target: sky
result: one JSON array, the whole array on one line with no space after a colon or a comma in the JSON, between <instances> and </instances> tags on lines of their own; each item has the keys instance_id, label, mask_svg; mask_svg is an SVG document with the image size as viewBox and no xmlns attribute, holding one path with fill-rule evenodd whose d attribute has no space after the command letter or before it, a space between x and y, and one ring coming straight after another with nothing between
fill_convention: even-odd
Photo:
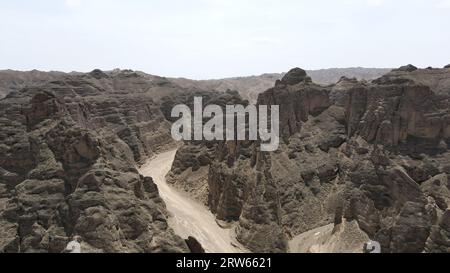
<instances>
[{"instance_id":1,"label":"sky","mask_svg":"<svg viewBox=\"0 0 450 273\"><path fill-rule=\"evenodd\" d=\"M253 75L275 72L284 72L294 67L313 69L345 67L370 67L391 68L411 63L419 67L441 67L450 63L450 0L226 0L13 0L0 0L0 69L77 71L86 72L95 69L109 70L117 68L138 70L161 76L206 79Z\"/></svg>"}]
</instances>

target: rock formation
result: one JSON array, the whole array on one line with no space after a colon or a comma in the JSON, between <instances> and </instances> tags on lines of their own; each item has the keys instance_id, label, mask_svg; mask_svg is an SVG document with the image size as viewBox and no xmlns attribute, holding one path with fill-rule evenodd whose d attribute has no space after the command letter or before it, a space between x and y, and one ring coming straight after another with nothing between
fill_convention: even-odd
<instances>
[{"instance_id":1,"label":"rock formation","mask_svg":"<svg viewBox=\"0 0 450 273\"><path fill-rule=\"evenodd\" d=\"M185 145L181 146L178 151L175 158L172 169L167 179L169 184L181 190L188 192L189 196L206 205L208 204L209 189L207 184L208 178L208 173L210 165L213 160L219 143L216 141L207 142L199 141L184 142ZM193 94L196 96L202 96L205 105L215 104L220 106L225 110L225 105L246 105L249 103L242 99L237 92L229 91L224 93L209 93L197 92ZM191 94L186 96L179 96L171 98L166 98L163 112L169 113L173 106L180 103L192 106L194 98Z\"/></svg>"},{"instance_id":2,"label":"rock formation","mask_svg":"<svg viewBox=\"0 0 450 273\"><path fill-rule=\"evenodd\" d=\"M205 251L201 244L193 237L189 237L189 238L185 240L187 245L192 253L205 253Z\"/></svg>"},{"instance_id":3,"label":"rock formation","mask_svg":"<svg viewBox=\"0 0 450 273\"><path fill-rule=\"evenodd\" d=\"M371 82L342 78L337 84L325 87L311 82L302 69L294 69L273 87L259 96L258 104L267 105L273 104L280 105L280 128L283 140L280 149L273 153L260 153L257 142L220 142L215 149L215 154L211 157L211 147L205 148L206 144L196 144L195 150L190 143L180 150L178 157L185 158L184 151L194 149L199 155L208 150L208 158L213 158L209 167L205 166L201 171L203 175L208 170L207 186L199 182L195 187L208 189L208 205L220 221L237 222L237 240L253 252L288 252L288 240L306 232L333 223L337 231L342 224L349 223L359 228L361 234L381 243L384 252L449 252L448 217L450 180L448 178L450 165L449 102L450 87L448 71L440 69L426 70L416 69L406 66ZM200 168L190 168L191 175L195 175Z\"/></svg>"},{"instance_id":4,"label":"rock formation","mask_svg":"<svg viewBox=\"0 0 450 273\"><path fill-rule=\"evenodd\" d=\"M131 71L116 71L107 73L96 70L89 74L64 75L42 86L27 87L18 91L12 90L5 99L0 100L1 111L0 158L0 252L60 252L65 246L69 237L78 234L84 239L83 250L90 252L189 252L187 244L172 231L167 222L168 214L152 179L140 176L135 166L158 151L174 145L170 133L170 124L163 115L162 98L177 92L187 93L192 92L168 83L164 78L152 77Z\"/></svg>"}]
</instances>

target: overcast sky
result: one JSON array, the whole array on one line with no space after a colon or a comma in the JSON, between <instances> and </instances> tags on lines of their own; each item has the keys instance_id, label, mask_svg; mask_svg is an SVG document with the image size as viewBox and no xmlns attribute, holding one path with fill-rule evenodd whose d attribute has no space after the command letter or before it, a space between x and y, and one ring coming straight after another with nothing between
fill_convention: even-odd
<instances>
[{"instance_id":1,"label":"overcast sky","mask_svg":"<svg viewBox=\"0 0 450 273\"><path fill-rule=\"evenodd\" d=\"M0 69L80 71L88 71L98 68L106 70L116 68L141 70L151 74L202 79L261 74L267 72L282 72L296 66L308 69L339 67L396 67L410 63L423 67L431 66L440 67L450 63L450 0L236 0L21 0L0 0Z\"/></svg>"}]
</instances>

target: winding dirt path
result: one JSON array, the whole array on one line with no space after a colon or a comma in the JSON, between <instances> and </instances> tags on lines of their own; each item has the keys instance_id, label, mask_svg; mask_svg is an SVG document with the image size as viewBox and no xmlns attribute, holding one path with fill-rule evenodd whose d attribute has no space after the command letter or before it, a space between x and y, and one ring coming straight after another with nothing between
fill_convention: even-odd
<instances>
[{"instance_id":1,"label":"winding dirt path","mask_svg":"<svg viewBox=\"0 0 450 273\"><path fill-rule=\"evenodd\" d=\"M176 150L160 154L143 165L140 171L142 175L149 176L153 178L158 187L161 196L165 202L168 210L173 215L169 220L169 224L180 237L185 238L192 236L197 239L208 253L228 253L243 252L235 246L232 229L223 229L216 223L215 216L204 206L191 199L185 194L178 191L169 186L166 182L166 176L170 170L176 154Z\"/></svg>"}]
</instances>

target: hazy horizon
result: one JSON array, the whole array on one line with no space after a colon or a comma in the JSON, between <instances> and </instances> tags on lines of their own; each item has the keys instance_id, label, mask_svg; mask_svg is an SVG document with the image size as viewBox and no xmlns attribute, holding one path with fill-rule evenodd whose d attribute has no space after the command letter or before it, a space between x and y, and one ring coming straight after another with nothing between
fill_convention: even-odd
<instances>
[{"instance_id":1,"label":"hazy horizon","mask_svg":"<svg viewBox=\"0 0 450 273\"><path fill-rule=\"evenodd\" d=\"M275 72L271 71L258 74L238 75L220 78L207 78L201 79L189 78L181 76L179 77L175 76L175 77L165 75L161 75L149 73L145 71L129 68L122 68L106 69L101 71L108 72L118 70L128 70L145 73L150 75L164 77L169 78L194 80L203 81L214 80L229 79L238 78L257 77L265 75L278 74L284 74L288 72L292 69L298 67L303 69L308 72L309 71L319 71L334 70L357 69L366 69L383 70L396 69L394 68L368 67L356 67L358 66L350 67L335 67L315 69L306 69L302 67L296 66L289 69L285 71ZM88 73L100 68L95 68L91 70L85 71L78 71L74 70L70 71L54 70L26 69L24 70L5 68L0 68L0 72L2 71L25 72L30 72L34 71L51 73L49 72L62 73Z\"/></svg>"},{"instance_id":2,"label":"hazy horizon","mask_svg":"<svg viewBox=\"0 0 450 273\"><path fill-rule=\"evenodd\" d=\"M97 68L104 70L112 70L116 68L136 70L155 75L196 79L216 79L286 72L295 66L310 70L357 67L376 68L398 67L410 63L419 67L442 67L450 62L450 37L442 31L450 27L450 0L343 0L295 1L251 0L247 1L227 0L157 1L131 0L126 2L115 0L74 0L10 1L0 0L0 69L55 71L69 72L74 71L87 72Z\"/></svg>"}]
</instances>

